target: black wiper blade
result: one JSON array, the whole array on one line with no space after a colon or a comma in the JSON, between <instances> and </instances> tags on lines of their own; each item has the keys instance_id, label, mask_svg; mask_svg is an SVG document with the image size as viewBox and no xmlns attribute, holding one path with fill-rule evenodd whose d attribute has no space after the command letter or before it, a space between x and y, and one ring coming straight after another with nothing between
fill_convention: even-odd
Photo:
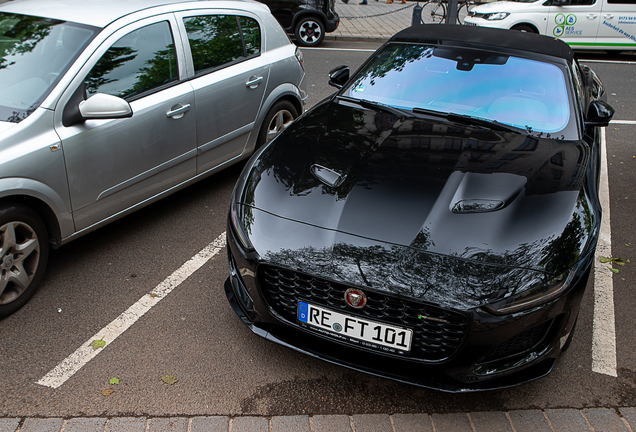
<instances>
[{"instance_id":1,"label":"black wiper blade","mask_svg":"<svg viewBox=\"0 0 636 432\"><path fill-rule=\"evenodd\" d=\"M463 123L474 124L502 131L513 132L522 134L526 134L531 132L525 129L502 123L498 121L468 115L464 115L449 113L447 117L449 120Z\"/></svg>"},{"instance_id":2,"label":"black wiper blade","mask_svg":"<svg viewBox=\"0 0 636 432\"><path fill-rule=\"evenodd\" d=\"M525 129L509 125L493 120L467 115L443 112L415 107L412 111L418 114L424 114L444 118L457 123L480 126L501 131L512 132L523 134L530 132Z\"/></svg>"},{"instance_id":3,"label":"black wiper blade","mask_svg":"<svg viewBox=\"0 0 636 432\"><path fill-rule=\"evenodd\" d=\"M365 108L384 111L392 114L398 117L413 117L409 112L378 102L368 100L364 99L359 99L348 97L349 96L338 95L337 99L356 104Z\"/></svg>"},{"instance_id":4,"label":"black wiper blade","mask_svg":"<svg viewBox=\"0 0 636 432\"><path fill-rule=\"evenodd\" d=\"M424 114L438 117L447 118L449 114L450 113L438 111L421 108L416 107L412 109L413 112L417 114Z\"/></svg>"}]
</instances>

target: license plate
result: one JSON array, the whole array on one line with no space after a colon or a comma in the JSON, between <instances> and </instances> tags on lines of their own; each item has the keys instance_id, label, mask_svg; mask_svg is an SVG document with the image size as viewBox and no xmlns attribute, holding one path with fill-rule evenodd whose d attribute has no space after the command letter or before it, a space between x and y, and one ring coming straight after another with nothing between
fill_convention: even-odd
<instances>
[{"instance_id":1,"label":"license plate","mask_svg":"<svg viewBox=\"0 0 636 432\"><path fill-rule=\"evenodd\" d=\"M411 351L412 330L382 323L371 321L363 318L351 316L304 302L299 301L297 317L300 322L305 324L311 329L330 336L365 347L398 354L405 354Z\"/></svg>"}]
</instances>

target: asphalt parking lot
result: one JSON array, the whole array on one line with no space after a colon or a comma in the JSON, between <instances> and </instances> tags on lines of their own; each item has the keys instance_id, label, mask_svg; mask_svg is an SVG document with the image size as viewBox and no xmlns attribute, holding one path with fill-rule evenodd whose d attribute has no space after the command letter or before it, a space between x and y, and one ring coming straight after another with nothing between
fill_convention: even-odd
<instances>
[{"instance_id":1,"label":"asphalt parking lot","mask_svg":"<svg viewBox=\"0 0 636 432\"><path fill-rule=\"evenodd\" d=\"M254 336L230 309L222 289L228 273L225 248L213 246L202 256L205 261L186 278L170 279L179 268L216 241L222 242L230 193L242 165L237 165L53 252L48 273L38 293L24 308L0 323L0 362L3 366L0 417L105 416L293 415L399 413L443 413L527 409L636 407L636 361L633 316L636 300L632 293L636 273L635 208L636 152L635 64L630 57L591 55L581 57L599 74L608 92L608 101L616 110L615 120L606 131L612 257L633 260L611 276L614 320L613 342L605 332L599 336L598 325L610 319L605 308L600 319L593 282L588 286L573 344L549 377L517 388L482 394L447 395L368 376L311 359ZM73 358L66 361L74 372L56 388L37 383L136 303L157 288L160 300L82 366ZM325 73L337 64L359 65L377 43L326 43L324 49L304 50L312 105L330 93ZM602 373L593 371L601 348ZM606 348L615 346L614 364ZM168 375L179 381L170 384L161 379ZM120 380L118 385L108 383L112 377ZM164 298L166 284L172 289Z\"/></svg>"}]
</instances>

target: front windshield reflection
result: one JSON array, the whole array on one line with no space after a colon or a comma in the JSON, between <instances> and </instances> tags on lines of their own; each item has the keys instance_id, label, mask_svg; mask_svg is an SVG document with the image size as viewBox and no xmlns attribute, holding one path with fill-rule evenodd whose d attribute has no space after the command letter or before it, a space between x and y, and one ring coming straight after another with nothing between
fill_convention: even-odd
<instances>
[{"instance_id":1,"label":"front windshield reflection","mask_svg":"<svg viewBox=\"0 0 636 432\"><path fill-rule=\"evenodd\" d=\"M5 121L18 123L35 110L48 94L61 75L91 38L95 35L96 29L62 21L38 17L4 13L0 13L0 121Z\"/></svg>"},{"instance_id":2,"label":"front windshield reflection","mask_svg":"<svg viewBox=\"0 0 636 432\"><path fill-rule=\"evenodd\" d=\"M536 132L554 133L565 129L570 117L570 111L564 75L561 69L553 64L510 56L505 56L477 50L434 47L405 44L389 44L361 72L350 87L344 89L343 94L353 98L374 101L405 109L421 108L426 110L464 115L496 121Z\"/></svg>"}]
</instances>

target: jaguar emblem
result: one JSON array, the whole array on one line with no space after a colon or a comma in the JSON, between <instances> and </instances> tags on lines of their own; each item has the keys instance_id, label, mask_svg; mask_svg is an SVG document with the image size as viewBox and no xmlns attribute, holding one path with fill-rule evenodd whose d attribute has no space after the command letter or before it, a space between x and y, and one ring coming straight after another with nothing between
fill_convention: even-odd
<instances>
[{"instance_id":1,"label":"jaguar emblem","mask_svg":"<svg viewBox=\"0 0 636 432\"><path fill-rule=\"evenodd\" d=\"M359 309L363 308L367 303L367 298L363 291L356 289L351 288L346 290L344 297L345 302L350 306L354 308Z\"/></svg>"}]
</instances>

